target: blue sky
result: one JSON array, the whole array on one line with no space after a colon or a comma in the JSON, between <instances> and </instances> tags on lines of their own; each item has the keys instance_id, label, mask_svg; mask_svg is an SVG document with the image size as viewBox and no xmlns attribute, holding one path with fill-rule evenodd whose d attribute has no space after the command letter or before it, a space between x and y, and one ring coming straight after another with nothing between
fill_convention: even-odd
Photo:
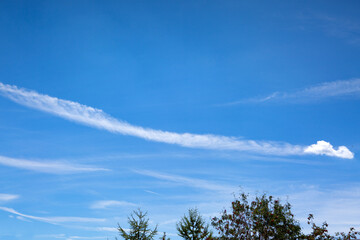
<instances>
[{"instance_id":1,"label":"blue sky","mask_svg":"<svg viewBox=\"0 0 360 240\"><path fill-rule=\"evenodd\" d=\"M252 194L265 192L289 201L297 218L304 226L307 214L313 213L317 222L328 221L331 231L344 231L351 226L360 227L359 137L360 63L360 4L357 0L341 3L337 1L137 1L1 1L0 6L0 135L0 239L8 240L19 239L49 240L56 239L114 239L117 224L127 227L126 218L136 207L148 211L152 226L158 223L160 232L165 232L173 239L178 239L174 225L189 208L196 207L207 219L218 214L241 189Z\"/></svg>"}]
</instances>

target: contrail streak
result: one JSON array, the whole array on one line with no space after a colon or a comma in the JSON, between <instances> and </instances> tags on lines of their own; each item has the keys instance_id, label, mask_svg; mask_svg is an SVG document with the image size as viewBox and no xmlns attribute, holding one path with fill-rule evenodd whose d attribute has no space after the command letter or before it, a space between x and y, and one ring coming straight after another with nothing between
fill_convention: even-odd
<instances>
[{"instance_id":1,"label":"contrail streak","mask_svg":"<svg viewBox=\"0 0 360 240\"><path fill-rule=\"evenodd\" d=\"M241 100L223 104L219 106L228 106L242 104L247 104L252 103L259 104L269 102L286 102L287 104L316 102L317 101L339 97L348 97L360 97L360 78L355 79L334 81L330 82L326 82L316 85L305 88L297 91L291 92L274 92L267 96L263 97L258 97L246 99Z\"/></svg>"},{"instance_id":2,"label":"contrail streak","mask_svg":"<svg viewBox=\"0 0 360 240\"><path fill-rule=\"evenodd\" d=\"M223 150L232 150L274 155L297 155L312 154L332 156L342 158L353 158L353 153L344 146L339 147L337 151L329 144L320 146L329 148L325 150L317 148L317 143L310 146L293 145L288 143L265 141L244 140L239 138L206 134L177 133L141 127L132 125L123 121L118 120L108 115L101 110L97 109L75 102L60 99L46 95L40 94L34 91L24 89L14 86L0 83L0 94L19 104L53 114L66 119L97 128L120 134L133 136L145 139L151 141L161 142L171 144L176 144L184 147L210 149Z\"/></svg>"}]
</instances>

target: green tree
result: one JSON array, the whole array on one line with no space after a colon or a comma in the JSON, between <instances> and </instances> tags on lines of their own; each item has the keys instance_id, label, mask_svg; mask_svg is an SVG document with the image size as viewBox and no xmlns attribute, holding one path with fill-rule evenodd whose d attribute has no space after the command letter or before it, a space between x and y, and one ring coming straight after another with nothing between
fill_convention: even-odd
<instances>
[{"instance_id":1,"label":"green tree","mask_svg":"<svg viewBox=\"0 0 360 240\"><path fill-rule=\"evenodd\" d=\"M130 228L128 232L119 225L118 226L119 233L122 238L126 240L152 240L157 233L157 225L153 230L149 228L149 219L145 217L147 216L147 212L144 213L139 209L133 212L128 219L128 223Z\"/></svg>"},{"instance_id":2,"label":"green tree","mask_svg":"<svg viewBox=\"0 0 360 240\"><path fill-rule=\"evenodd\" d=\"M193 209L189 209L188 212L188 216L184 215L184 217L178 222L176 226L178 233L179 236L186 240L195 240L210 239L212 235L212 231L209 231L209 226L202 217L199 213L197 209Z\"/></svg>"},{"instance_id":3,"label":"green tree","mask_svg":"<svg viewBox=\"0 0 360 240\"><path fill-rule=\"evenodd\" d=\"M268 196L265 194L256 197L255 200L250 203L248 200L249 196L243 192L238 199L237 197L232 203L231 210L229 214L225 209L219 218L216 217L212 219L212 224L217 230L220 236L219 239L244 240L267 240L271 239L284 240L288 240L297 239L302 236L301 232L301 228L298 222L294 218L294 216L291 212L291 205L288 203L282 204L278 199L274 200L272 196Z\"/></svg>"}]
</instances>

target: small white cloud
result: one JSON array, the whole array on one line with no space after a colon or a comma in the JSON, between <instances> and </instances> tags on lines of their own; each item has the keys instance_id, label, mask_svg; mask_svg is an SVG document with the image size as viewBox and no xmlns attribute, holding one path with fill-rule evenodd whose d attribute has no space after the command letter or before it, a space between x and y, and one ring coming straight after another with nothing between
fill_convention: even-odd
<instances>
[{"instance_id":1,"label":"small white cloud","mask_svg":"<svg viewBox=\"0 0 360 240\"><path fill-rule=\"evenodd\" d=\"M108 169L94 167L81 165L77 165L63 162L53 162L37 161L11 158L3 156L0 156L0 165L2 165L24 169L47 173L58 174L65 174L85 172L108 171ZM1 201L1 194L0 199Z\"/></svg>"},{"instance_id":2,"label":"small white cloud","mask_svg":"<svg viewBox=\"0 0 360 240\"><path fill-rule=\"evenodd\" d=\"M324 155L331 156L348 159L353 159L354 155L348 148L344 146L340 146L337 150L329 143L325 141L321 140L322 141L317 141L317 143L311 145L304 149L304 152L309 154Z\"/></svg>"},{"instance_id":3,"label":"small white cloud","mask_svg":"<svg viewBox=\"0 0 360 240\"><path fill-rule=\"evenodd\" d=\"M118 232L118 229L113 227L97 227L96 230L99 231L103 231L114 232Z\"/></svg>"},{"instance_id":4,"label":"small white cloud","mask_svg":"<svg viewBox=\"0 0 360 240\"><path fill-rule=\"evenodd\" d=\"M54 238L61 239L66 238L66 235L64 234L43 234L39 235L35 235L36 238Z\"/></svg>"},{"instance_id":5,"label":"small white cloud","mask_svg":"<svg viewBox=\"0 0 360 240\"><path fill-rule=\"evenodd\" d=\"M156 195L162 195L158 193L153 191L148 190L144 190L145 192Z\"/></svg>"},{"instance_id":6,"label":"small white cloud","mask_svg":"<svg viewBox=\"0 0 360 240\"><path fill-rule=\"evenodd\" d=\"M91 207L93 209L103 209L111 207L116 207L133 206L137 206L136 204L124 201L109 200L105 200L103 201L98 201L92 204Z\"/></svg>"},{"instance_id":7,"label":"small white cloud","mask_svg":"<svg viewBox=\"0 0 360 240\"><path fill-rule=\"evenodd\" d=\"M20 197L19 196L19 195L10 194L6 194L0 193L0 201L9 201L14 200Z\"/></svg>"}]
</instances>

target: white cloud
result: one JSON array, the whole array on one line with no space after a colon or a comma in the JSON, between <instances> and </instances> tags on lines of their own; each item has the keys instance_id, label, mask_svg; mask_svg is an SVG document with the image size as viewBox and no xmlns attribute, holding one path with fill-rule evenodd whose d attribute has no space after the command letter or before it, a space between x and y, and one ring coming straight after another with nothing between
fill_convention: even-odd
<instances>
[{"instance_id":1,"label":"white cloud","mask_svg":"<svg viewBox=\"0 0 360 240\"><path fill-rule=\"evenodd\" d=\"M161 196L159 195L162 195L158 193L153 191L147 190L143 190L146 192L152 194Z\"/></svg>"},{"instance_id":2,"label":"white cloud","mask_svg":"<svg viewBox=\"0 0 360 240\"><path fill-rule=\"evenodd\" d=\"M111 207L116 207L137 206L136 204L124 201L109 200L106 200L102 201L97 201L90 206L91 208L96 209L103 209Z\"/></svg>"},{"instance_id":3,"label":"white cloud","mask_svg":"<svg viewBox=\"0 0 360 240\"><path fill-rule=\"evenodd\" d=\"M303 90L289 95L294 97L298 95L309 96L316 98L322 98L339 96L348 95L355 95L353 94L359 95L360 93L360 79L352 79L350 80L343 80L339 81L327 82L320 84L316 86L310 87Z\"/></svg>"},{"instance_id":4,"label":"white cloud","mask_svg":"<svg viewBox=\"0 0 360 240\"><path fill-rule=\"evenodd\" d=\"M21 216L17 216L16 218L22 221L31 222L30 220Z\"/></svg>"},{"instance_id":5,"label":"white cloud","mask_svg":"<svg viewBox=\"0 0 360 240\"><path fill-rule=\"evenodd\" d=\"M105 231L114 232L118 232L118 229L113 227L98 227L97 226L96 231Z\"/></svg>"},{"instance_id":6,"label":"white cloud","mask_svg":"<svg viewBox=\"0 0 360 240\"><path fill-rule=\"evenodd\" d=\"M64 234L40 234L42 235L37 235L34 237L39 238L55 238L60 239L58 238L62 239L60 238L66 238L66 235Z\"/></svg>"},{"instance_id":7,"label":"white cloud","mask_svg":"<svg viewBox=\"0 0 360 240\"><path fill-rule=\"evenodd\" d=\"M80 165L76 165L68 163L60 162L49 162L37 161L33 161L22 159L18 159L0 156L0 164L6 166L24 169L41 172L47 173L58 174L62 174L77 173L84 172L105 171L109 170L102 168L97 168L88 166Z\"/></svg>"},{"instance_id":8,"label":"white cloud","mask_svg":"<svg viewBox=\"0 0 360 240\"><path fill-rule=\"evenodd\" d=\"M9 201L14 200L20 197L18 196L20 195L8 194L0 193L0 201Z\"/></svg>"},{"instance_id":9,"label":"white cloud","mask_svg":"<svg viewBox=\"0 0 360 240\"><path fill-rule=\"evenodd\" d=\"M351 159L354 157L354 154L345 147L344 146L340 146L337 150L333 148L333 146L329 143L325 141L317 141L317 143L309 146L303 151L306 153L320 155L324 155L338 157L344 158Z\"/></svg>"},{"instance_id":10,"label":"white cloud","mask_svg":"<svg viewBox=\"0 0 360 240\"><path fill-rule=\"evenodd\" d=\"M174 219L172 219L161 222L159 225L163 226L164 225L173 224L174 225L180 220L176 218Z\"/></svg>"},{"instance_id":11,"label":"white cloud","mask_svg":"<svg viewBox=\"0 0 360 240\"><path fill-rule=\"evenodd\" d=\"M332 233L340 231L348 231L350 227L360 228L360 219L359 221L360 211L359 207L360 201L360 186L354 186L336 185L331 188L325 189L321 189L315 186L311 186L306 189L303 187L296 186L296 193L286 195L293 208L293 212L304 228L308 231L309 227L306 223L308 214L314 214L315 222L319 224L325 221L329 224L329 231Z\"/></svg>"},{"instance_id":12,"label":"white cloud","mask_svg":"<svg viewBox=\"0 0 360 240\"><path fill-rule=\"evenodd\" d=\"M191 178L175 175L166 174L152 171L144 170L133 170L135 173L163 180L165 180L173 182L192 187L215 191L231 193L235 192L239 188L231 186L223 184L220 184L200 179L195 178Z\"/></svg>"},{"instance_id":13,"label":"white cloud","mask_svg":"<svg viewBox=\"0 0 360 240\"><path fill-rule=\"evenodd\" d=\"M360 96L360 79L352 79L350 80L343 80L323 83L303 89L293 92L275 92L267 96L263 97L258 97L247 99L237 101L228 103L221 105L234 105L248 103L259 103L279 101L286 101L286 103L300 103L311 102L331 98L343 96Z\"/></svg>"},{"instance_id":14,"label":"white cloud","mask_svg":"<svg viewBox=\"0 0 360 240\"><path fill-rule=\"evenodd\" d=\"M105 236L97 237L91 237L77 236L70 236L66 238L66 240L81 239L87 240L88 239L105 239Z\"/></svg>"},{"instance_id":15,"label":"white cloud","mask_svg":"<svg viewBox=\"0 0 360 240\"><path fill-rule=\"evenodd\" d=\"M233 137L222 136L207 134L178 133L151 129L133 125L116 119L106 114L101 110L90 107L74 102L60 99L46 95L40 94L36 92L18 88L10 85L0 83L0 94L20 104L59 116L66 119L90 126L116 133L133 136L152 141L161 142L171 144L176 144L184 147L210 149L243 151L252 152L269 155L301 155L305 154L304 150L307 146L293 145L287 143L267 141L262 141L246 140ZM342 157L340 154L338 157Z\"/></svg>"},{"instance_id":16,"label":"white cloud","mask_svg":"<svg viewBox=\"0 0 360 240\"><path fill-rule=\"evenodd\" d=\"M0 207L0 210L14 214L18 216L20 216L26 219L30 219L53 224L66 223L68 222L73 223L81 223L79 222L86 223L99 222L103 222L106 220L104 219L100 218L96 218L76 217L41 217L23 214L11 208L4 207Z\"/></svg>"},{"instance_id":17,"label":"white cloud","mask_svg":"<svg viewBox=\"0 0 360 240\"><path fill-rule=\"evenodd\" d=\"M64 234L48 234L44 235L38 235L34 237L41 238L49 238L64 239L68 240L79 239L85 239L83 240L92 239L106 239L106 236L89 236L91 237L83 236L68 236Z\"/></svg>"}]
</instances>

